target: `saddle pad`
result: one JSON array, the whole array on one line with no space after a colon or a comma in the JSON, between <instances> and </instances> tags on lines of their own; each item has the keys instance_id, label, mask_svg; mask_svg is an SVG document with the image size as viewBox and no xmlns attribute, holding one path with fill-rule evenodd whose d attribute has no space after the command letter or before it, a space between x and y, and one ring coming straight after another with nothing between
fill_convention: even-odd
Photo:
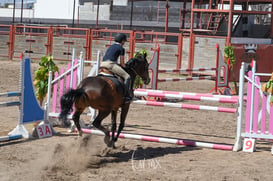
<instances>
[{"instance_id":1,"label":"saddle pad","mask_svg":"<svg viewBox=\"0 0 273 181\"><path fill-rule=\"evenodd\" d=\"M117 92L125 93L124 92L124 86L123 81L119 79L115 76L110 74L101 74L101 72L98 76L98 77L100 76L104 78L108 79L113 83L115 87Z\"/></svg>"},{"instance_id":2,"label":"saddle pad","mask_svg":"<svg viewBox=\"0 0 273 181\"><path fill-rule=\"evenodd\" d=\"M112 77L117 77L112 74L110 74L103 72L101 72L97 75L105 76L109 77L107 76Z\"/></svg>"}]
</instances>

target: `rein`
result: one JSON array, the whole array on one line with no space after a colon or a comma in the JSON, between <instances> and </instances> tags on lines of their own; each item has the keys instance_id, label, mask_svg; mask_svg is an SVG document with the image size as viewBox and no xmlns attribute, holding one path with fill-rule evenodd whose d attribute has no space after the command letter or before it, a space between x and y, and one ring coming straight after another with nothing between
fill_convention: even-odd
<instances>
[{"instance_id":1,"label":"rein","mask_svg":"<svg viewBox=\"0 0 273 181\"><path fill-rule=\"evenodd\" d=\"M132 68L128 68L134 71L133 72L137 75L139 74L135 71L136 70Z\"/></svg>"}]
</instances>

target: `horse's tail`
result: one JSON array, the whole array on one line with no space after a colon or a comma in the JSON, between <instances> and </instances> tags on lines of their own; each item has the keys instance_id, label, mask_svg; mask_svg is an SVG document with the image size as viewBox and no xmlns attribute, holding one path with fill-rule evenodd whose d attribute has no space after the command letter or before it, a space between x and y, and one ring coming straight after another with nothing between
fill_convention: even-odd
<instances>
[{"instance_id":1,"label":"horse's tail","mask_svg":"<svg viewBox=\"0 0 273 181\"><path fill-rule=\"evenodd\" d=\"M67 116L71 111L72 113L73 107L73 103L81 98L82 98L86 99L86 95L87 96L84 90L85 89L80 88L78 89L72 89L70 90L65 94L61 97L61 102L60 100L61 106L61 112L59 116L59 118L65 126L70 126L70 124L71 124L69 120L67 120Z\"/></svg>"}]
</instances>

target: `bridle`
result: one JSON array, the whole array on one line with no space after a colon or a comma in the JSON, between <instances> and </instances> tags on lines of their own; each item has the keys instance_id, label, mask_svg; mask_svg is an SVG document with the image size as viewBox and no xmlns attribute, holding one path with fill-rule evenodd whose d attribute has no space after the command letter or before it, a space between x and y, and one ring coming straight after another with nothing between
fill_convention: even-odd
<instances>
[{"instance_id":1,"label":"bridle","mask_svg":"<svg viewBox=\"0 0 273 181\"><path fill-rule=\"evenodd\" d=\"M130 67L129 69L133 71L137 76L138 74L135 70L135 69Z\"/></svg>"},{"instance_id":2,"label":"bridle","mask_svg":"<svg viewBox=\"0 0 273 181\"><path fill-rule=\"evenodd\" d=\"M133 67L128 68L133 71L135 74L135 75L139 75L140 76ZM142 78L142 77L141 76L141 78Z\"/></svg>"}]
</instances>

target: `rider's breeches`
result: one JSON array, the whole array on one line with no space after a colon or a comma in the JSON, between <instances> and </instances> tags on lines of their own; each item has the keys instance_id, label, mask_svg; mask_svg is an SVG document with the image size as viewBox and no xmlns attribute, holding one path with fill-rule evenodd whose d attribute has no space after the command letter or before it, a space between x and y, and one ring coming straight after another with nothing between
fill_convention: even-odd
<instances>
[{"instance_id":1,"label":"rider's breeches","mask_svg":"<svg viewBox=\"0 0 273 181\"><path fill-rule=\"evenodd\" d=\"M100 66L103 67L107 68L107 69L113 73L118 75L126 80L129 78L130 78L130 76L122 67L115 63L111 61L103 61Z\"/></svg>"}]
</instances>

